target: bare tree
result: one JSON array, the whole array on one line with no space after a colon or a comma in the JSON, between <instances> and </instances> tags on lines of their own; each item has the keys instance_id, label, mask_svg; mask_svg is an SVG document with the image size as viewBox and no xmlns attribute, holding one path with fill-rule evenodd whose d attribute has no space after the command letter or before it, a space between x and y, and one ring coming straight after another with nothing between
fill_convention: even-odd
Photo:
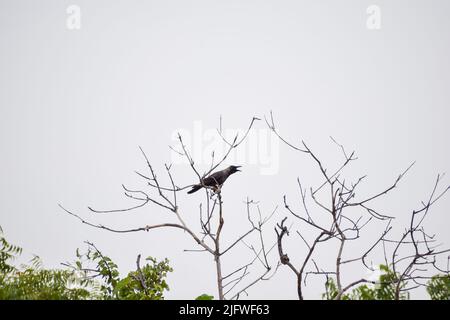
<instances>
[{"instance_id":1,"label":"bare tree","mask_svg":"<svg viewBox=\"0 0 450 320\"><path fill-rule=\"evenodd\" d=\"M126 197L134 201L138 201L138 205L123 209L105 210L98 210L88 207L91 212L99 214L130 211L150 205L155 205L168 211L176 217L177 223L170 222L127 229L116 229L100 224L93 223L59 205L65 212L77 218L83 223L93 227L117 233L130 233L161 228L176 228L185 231L198 245L201 249L185 250L191 252L206 252L214 258L217 281L218 299L239 299L252 286L261 281L266 280L274 275L279 266L273 267L269 261L268 255L276 245L276 241L268 247L263 228L277 210L276 208L264 217L258 203L247 198L245 202L247 218L249 225L248 231L241 235L236 237L235 241L222 249L221 237L225 227L224 196L219 186L207 186L203 184L203 179L209 175L227 160L231 152L239 147L246 139L255 122L261 119L253 117L247 129L243 135L236 134L232 141L227 140L222 131L222 119L217 133L226 146L226 151L220 159L216 160L214 151L211 156L211 164L208 170L201 174L182 137L179 133L178 136L179 148L169 147L176 153L187 160L191 169L205 190L204 200L199 205L199 225L196 229L185 222L184 216L193 213L185 210L179 202L179 193L194 185L188 185L179 187L172 173L172 164L165 164L164 166L168 181L168 185L163 185L144 150L139 147L147 166L147 174L136 171L137 175L145 180L150 190L135 190L122 185ZM225 275L222 264L223 257L239 244L243 244L249 249L250 259ZM262 273L250 279L250 268L259 263L263 268ZM256 241L246 243L251 234L257 234ZM257 214L251 214L256 210Z\"/></svg>"},{"instance_id":2,"label":"bare tree","mask_svg":"<svg viewBox=\"0 0 450 320\"><path fill-rule=\"evenodd\" d=\"M270 112L270 118L265 118L268 128L290 149L305 155L312 161L320 176L319 184L308 189L303 186L301 180L297 179L301 209L293 209L285 195L282 200L286 212L303 227L313 230L316 235L309 241L305 234L297 229L296 233L307 249L297 250L305 254L298 262L291 261L285 245L292 228L286 225L288 217L283 218L275 227L276 238L272 243L268 243L267 235L264 231L269 221L277 211L277 207L264 216L258 202L246 197L244 202L248 226L248 230L224 246L223 236L225 223L224 194L219 186L209 186L203 183L204 179L223 164L232 152L243 144L258 118L253 117L247 129L240 137L238 133L232 140L227 140L222 131L222 119L217 133L227 149L219 159L215 159L215 153L211 153L211 164L205 172L201 173L182 137L178 135L179 147L169 147L177 154L187 160L189 167L203 188L204 197L198 208L199 224L193 227L183 218L192 214L192 210L181 204L179 194L194 185L179 186L172 172L172 164L164 164L165 182L158 176L146 153L140 148L148 171L135 173L146 182L147 188L132 189L122 185L125 196L139 204L123 209L99 210L88 207L94 214L122 213L153 205L169 212L176 221L118 230L101 224L93 223L61 206L63 210L89 226L117 233L129 233L164 228L174 228L182 230L195 241L199 248L184 250L188 252L204 252L212 256L214 261L218 295L219 299L239 299L248 289L261 281L270 279L282 264L287 266L296 277L296 286L299 299L304 299L307 277L324 276L327 282L331 279L336 282L336 292L333 299L342 299L352 288L365 283L377 283L373 280L359 277L348 281L343 272L344 265L356 265L373 272L375 267L367 261L375 252L382 249L385 265L393 272L388 284L393 288L395 299L401 299L404 293L425 285L433 271L449 274L449 267L443 268L438 258L449 253L450 249L440 249L434 236L424 231L423 223L433 205L446 194L450 187L440 188L443 175L438 175L431 193L427 200L422 202L420 207L411 213L409 224L399 238L391 237L394 218L375 208L375 202L392 192L399 184L415 163L410 164L390 185L370 196L361 198L359 190L367 176L361 176L353 181L345 178L344 172L357 158L354 152L348 153L343 146L331 138L342 155L342 161L335 170L329 170L317 154L303 141L298 145L289 142L281 136ZM249 259L225 273L222 260L240 244L248 249ZM320 255L332 258L332 267L320 265L315 259ZM362 243L366 247L359 253L349 248L352 243ZM274 248L278 249L279 263L271 263L270 254ZM363 241L362 234L372 234L374 229L379 233L369 242ZM332 253L320 254L326 245L334 248ZM258 267L262 269L255 276L253 270Z\"/></svg>"},{"instance_id":3,"label":"bare tree","mask_svg":"<svg viewBox=\"0 0 450 320\"><path fill-rule=\"evenodd\" d=\"M285 225L287 216L274 228L277 235L278 251L281 264L285 265L295 274L298 295L299 299L304 299L304 288L308 275L322 275L328 280L331 276L336 282L337 292L334 298L340 300L348 290L360 284L376 282L363 278L358 278L348 283L344 283L342 269L345 264L360 263L364 268L374 271L373 267L367 263L367 258L377 247L382 247L386 263L395 275L391 281L395 289L395 299L399 299L402 293L427 284L423 281L430 279L430 272L435 271L449 273L449 269L445 270L438 266L438 257L450 252L450 249L438 250L437 246L433 246L434 236L427 234L423 227L423 222L433 204L437 201L449 190L449 186L438 192L442 175L438 175L432 192L427 201L423 202L421 207L411 213L410 223L399 240L387 238L392 229L393 217L381 213L373 207L374 201L383 197L395 189L414 163L401 173L391 185L371 196L358 200L358 188L367 177L363 176L350 183L343 176L343 170L357 159L354 152L348 154L344 147L331 138L343 154L342 163L333 171L329 170L304 141L299 147L291 143L281 136L274 122L273 113L265 119L267 126L290 149L304 154L312 159L322 178L317 187L304 188L299 178L297 178L303 213L300 213L290 207L286 196L283 197L284 208L296 220L315 231L316 235L313 241L307 241L300 231L296 232L306 246L306 252L303 259L296 264L292 262L283 247L285 237L289 235L289 228ZM385 223L385 227L373 243L369 244L365 250L355 257L345 259L344 253L348 243L360 240L362 232L375 223ZM335 243L334 268L327 270L319 266L314 258L324 243ZM329 219L325 222L320 222L315 211L324 212ZM312 199L315 208L309 208L307 198ZM353 209L357 209L361 213L355 217ZM392 253L388 253L390 245ZM405 283L413 283L412 287Z\"/></svg>"}]
</instances>

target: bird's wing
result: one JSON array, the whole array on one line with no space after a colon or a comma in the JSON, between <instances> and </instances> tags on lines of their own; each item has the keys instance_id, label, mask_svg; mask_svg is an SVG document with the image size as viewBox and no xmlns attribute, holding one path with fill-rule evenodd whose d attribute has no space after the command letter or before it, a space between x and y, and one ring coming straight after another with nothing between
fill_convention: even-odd
<instances>
[{"instance_id":1,"label":"bird's wing","mask_svg":"<svg viewBox=\"0 0 450 320\"><path fill-rule=\"evenodd\" d=\"M203 180L203 184L207 186L214 186L218 184L217 178L213 175L207 177Z\"/></svg>"},{"instance_id":2,"label":"bird's wing","mask_svg":"<svg viewBox=\"0 0 450 320\"><path fill-rule=\"evenodd\" d=\"M222 171L218 171L212 174L206 178L205 179L204 181L208 181L203 184L210 186L220 185L224 183L225 178L226 179L223 169Z\"/></svg>"}]
</instances>

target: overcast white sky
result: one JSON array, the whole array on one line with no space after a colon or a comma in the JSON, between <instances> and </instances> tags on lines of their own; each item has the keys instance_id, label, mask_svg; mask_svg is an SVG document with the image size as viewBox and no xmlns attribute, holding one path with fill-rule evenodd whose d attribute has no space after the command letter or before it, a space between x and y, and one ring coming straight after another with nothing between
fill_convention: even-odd
<instances>
[{"instance_id":1,"label":"overcast white sky","mask_svg":"<svg viewBox=\"0 0 450 320\"><path fill-rule=\"evenodd\" d=\"M338 149L328 140L330 135L360 156L349 176L368 175L362 195L370 195L388 185L414 160L417 164L397 189L384 200L377 203L377 207L396 217L395 227L402 230L409 213L429 195L436 175L449 170L450 34L450 2L445 0L345 1L218 1L214 0L192 1L48 1L0 0L0 222L9 240L42 257L46 266L57 267L60 263L74 258L74 252L86 240L92 241L119 264L123 272L134 268L137 253L170 259L174 270L168 280L171 289L166 296L171 299L191 299L203 293L216 294L213 259L204 253L184 253L183 249L195 249L195 242L178 230L158 230L154 232L119 235L91 228L63 213L58 207L59 203L93 221L120 228L137 227L172 219L169 213L151 205L134 213L95 216L85 208L90 205L103 210L131 205L122 195L121 184L141 188L144 184L133 172L146 168L137 146L143 146L161 176L164 164L174 160L167 145L172 145L174 133L181 131L190 136L199 149L206 146L221 114L224 128L244 130L253 116L263 117L273 110L282 133L294 143L304 139L334 169L342 159ZM319 183L314 164L303 155L291 151L268 138L264 122L256 123L256 140L261 148L253 159L249 154L237 160L244 171L230 179L223 191L225 202L225 242L246 229L245 197L258 200L266 213L282 203L284 193L299 208L296 178L301 177L306 185ZM288 269L282 267L274 278L249 291L250 298L296 299L295 279ZM427 219L426 226L445 245L450 246L449 221L450 200L447 196L438 204ZM184 216L191 225L198 223L198 206L202 195L184 195L180 198ZM381 29L373 30L367 28L367 7L377 4L381 11ZM196 182L196 177L185 164L174 164L179 186ZM77 5L81 11L81 29L67 29L67 7ZM293 260L304 256L305 248L297 236L288 238ZM244 246L226 260L227 271L251 254ZM323 278L307 286L307 298L319 298L323 289ZM336 253L328 249L318 254L325 260ZM349 268L346 279L350 281L360 268ZM281 206L274 222L288 215ZM266 235L268 242L275 241L271 226ZM372 262L381 263L381 257L375 255ZM304 230L307 239L314 235Z\"/></svg>"}]
</instances>

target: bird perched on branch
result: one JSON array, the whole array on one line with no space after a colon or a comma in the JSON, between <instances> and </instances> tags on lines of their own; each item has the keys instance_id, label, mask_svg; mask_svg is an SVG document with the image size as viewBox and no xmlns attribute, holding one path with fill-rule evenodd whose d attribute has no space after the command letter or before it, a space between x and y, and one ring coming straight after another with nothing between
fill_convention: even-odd
<instances>
[{"instance_id":1,"label":"bird perched on branch","mask_svg":"<svg viewBox=\"0 0 450 320\"><path fill-rule=\"evenodd\" d=\"M220 188L230 175L237 172L240 172L239 168L242 166L229 166L229 167L223 170L219 171L216 172L203 179L202 178L202 182L198 184L193 186L191 190L186 193L191 194L197 191L203 187L210 187L215 189L216 191L216 188Z\"/></svg>"}]
</instances>

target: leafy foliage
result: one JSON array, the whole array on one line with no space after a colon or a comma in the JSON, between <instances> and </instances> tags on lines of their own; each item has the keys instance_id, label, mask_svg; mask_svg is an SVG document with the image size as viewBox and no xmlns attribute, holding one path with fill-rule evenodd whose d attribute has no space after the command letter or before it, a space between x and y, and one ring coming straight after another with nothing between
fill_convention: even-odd
<instances>
[{"instance_id":1,"label":"leafy foliage","mask_svg":"<svg viewBox=\"0 0 450 320\"><path fill-rule=\"evenodd\" d=\"M98 298L108 300L116 299L127 300L160 300L164 299L163 294L165 290L169 290L168 284L166 283L165 278L172 270L167 259L160 262L151 257L146 258L147 264L140 268L140 256L138 256L137 265L137 270L129 272L126 277L120 278L118 267L111 258L103 254L92 243L88 243L88 251L81 255L77 249L77 260L72 268L84 273L86 278L98 278Z\"/></svg>"},{"instance_id":2,"label":"leafy foliage","mask_svg":"<svg viewBox=\"0 0 450 320\"><path fill-rule=\"evenodd\" d=\"M380 265L379 268L382 273L375 285L371 285L365 284L353 289L350 293L342 295L342 300L394 300L398 280L398 275L384 265ZM328 278L325 284L326 293L322 295L323 298L328 300L335 299L338 294L337 286L332 278ZM399 299L404 300L409 299L409 292L401 293ZM406 285L406 282L402 282L399 287L403 289Z\"/></svg>"},{"instance_id":3,"label":"leafy foliage","mask_svg":"<svg viewBox=\"0 0 450 320\"><path fill-rule=\"evenodd\" d=\"M77 259L74 264L63 264L69 268L61 270L57 269L43 269L41 259L36 256L31 260L30 265L24 265L19 268L13 265L12 261L21 255L23 249L7 242L0 228L0 300L10 299L19 300L23 299L30 300L72 300L95 299L107 300L116 299L144 300L160 300L164 298L163 293L169 288L165 280L167 273L172 271L167 259L160 262L151 257L146 258L146 263L141 269L139 265L140 255L137 262L137 270L129 272L126 277L120 278L118 267L110 258L102 254L94 245L90 243L87 252L81 255L78 248L76 252ZM89 264L89 267L84 267L83 264Z\"/></svg>"},{"instance_id":4,"label":"leafy foliage","mask_svg":"<svg viewBox=\"0 0 450 320\"><path fill-rule=\"evenodd\" d=\"M322 294L322 298L327 300L331 300L335 299L338 294L338 290L335 282L332 277L327 277L327 279L325 283L325 292L326 293ZM341 299L344 300L348 300L348 296L347 295L343 295Z\"/></svg>"},{"instance_id":5,"label":"leafy foliage","mask_svg":"<svg viewBox=\"0 0 450 320\"><path fill-rule=\"evenodd\" d=\"M194 300L213 300L214 298L214 296L206 294L203 294L199 296Z\"/></svg>"},{"instance_id":6,"label":"leafy foliage","mask_svg":"<svg viewBox=\"0 0 450 320\"><path fill-rule=\"evenodd\" d=\"M22 252L22 248L11 244L6 240L0 228L0 300L11 299L17 300L22 299L43 299L50 300L85 299L89 297L89 292L87 289L89 285L89 281L77 278L74 272L69 270L47 270L42 268L42 263L39 257L35 256L31 261L31 265L22 266L20 269L11 264L13 260L19 257Z\"/></svg>"},{"instance_id":7,"label":"leafy foliage","mask_svg":"<svg viewBox=\"0 0 450 320\"><path fill-rule=\"evenodd\" d=\"M9 261L14 259L16 256L21 254L22 250L23 249L19 247L11 244L7 242L3 235L3 231L1 227L0 228L0 271L2 274L11 272L15 270L15 267L9 264Z\"/></svg>"},{"instance_id":8,"label":"leafy foliage","mask_svg":"<svg viewBox=\"0 0 450 320\"><path fill-rule=\"evenodd\" d=\"M433 276L431 280L428 282L427 286L427 290L432 300L450 300L450 275L446 274L448 275L439 275Z\"/></svg>"}]
</instances>

